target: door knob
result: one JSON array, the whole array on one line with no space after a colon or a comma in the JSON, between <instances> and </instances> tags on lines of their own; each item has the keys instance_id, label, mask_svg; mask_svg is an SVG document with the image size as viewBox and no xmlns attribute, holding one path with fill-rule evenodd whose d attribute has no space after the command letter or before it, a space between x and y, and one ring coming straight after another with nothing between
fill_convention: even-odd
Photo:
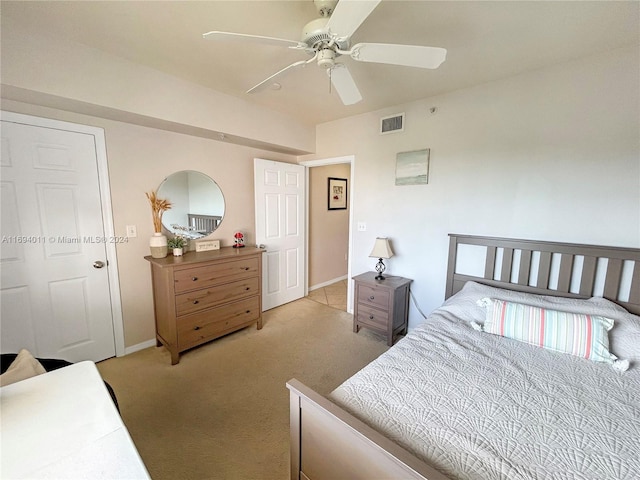
<instances>
[{"instance_id":1,"label":"door knob","mask_svg":"<svg viewBox=\"0 0 640 480\"><path fill-rule=\"evenodd\" d=\"M101 261L96 261L93 263L93 267L97 269L103 268L105 265L105 263Z\"/></svg>"}]
</instances>

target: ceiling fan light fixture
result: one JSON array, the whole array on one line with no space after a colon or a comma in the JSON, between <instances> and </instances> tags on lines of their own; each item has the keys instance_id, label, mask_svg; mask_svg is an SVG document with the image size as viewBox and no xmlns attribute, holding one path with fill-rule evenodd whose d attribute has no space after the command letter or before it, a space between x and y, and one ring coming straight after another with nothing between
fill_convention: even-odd
<instances>
[{"instance_id":1,"label":"ceiling fan light fixture","mask_svg":"<svg viewBox=\"0 0 640 480\"><path fill-rule=\"evenodd\" d=\"M317 63L319 67L327 68L331 68L335 65L335 61L336 53L335 51L329 48L324 48L318 52L318 61Z\"/></svg>"}]
</instances>

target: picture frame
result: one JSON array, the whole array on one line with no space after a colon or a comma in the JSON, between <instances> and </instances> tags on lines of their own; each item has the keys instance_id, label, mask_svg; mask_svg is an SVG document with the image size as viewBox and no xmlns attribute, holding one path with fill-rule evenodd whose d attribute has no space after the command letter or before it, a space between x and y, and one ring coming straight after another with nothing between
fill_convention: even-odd
<instances>
[{"instance_id":1,"label":"picture frame","mask_svg":"<svg viewBox=\"0 0 640 480\"><path fill-rule=\"evenodd\" d=\"M342 210L347 209L347 179L342 178L328 177L328 210Z\"/></svg>"},{"instance_id":2,"label":"picture frame","mask_svg":"<svg viewBox=\"0 0 640 480\"><path fill-rule=\"evenodd\" d=\"M430 148L418 150L398 153L396 157L396 175L395 186L416 185L421 185L428 184L430 156Z\"/></svg>"}]
</instances>

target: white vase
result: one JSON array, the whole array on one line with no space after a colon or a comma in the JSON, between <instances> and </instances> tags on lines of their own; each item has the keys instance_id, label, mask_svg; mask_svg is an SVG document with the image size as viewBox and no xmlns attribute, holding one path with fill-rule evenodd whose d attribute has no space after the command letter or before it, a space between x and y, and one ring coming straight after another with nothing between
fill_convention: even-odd
<instances>
[{"instance_id":1,"label":"white vase","mask_svg":"<svg viewBox=\"0 0 640 480\"><path fill-rule=\"evenodd\" d=\"M159 232L155 232L150 239L150 244L151 256L154 258L162 258L166 257L168 253L167 238L166 236Z\"/></svg>"},{"instance_id":2,"label":"white vase","mask_svg":"<svg viewBox=\"0 0 640 480\"><path fill-rule=\"evenodd\" d=\"M183 254L183 248L181 247L175 247L177 248L173 248L173 256L182 256Z\"/></svg>"}]
</instances>

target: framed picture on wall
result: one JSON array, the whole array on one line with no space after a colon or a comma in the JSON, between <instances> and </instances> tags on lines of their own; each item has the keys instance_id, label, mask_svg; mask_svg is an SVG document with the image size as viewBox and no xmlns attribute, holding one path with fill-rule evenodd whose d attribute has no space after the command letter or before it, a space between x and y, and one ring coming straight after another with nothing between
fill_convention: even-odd
<instances>
[{"instance_id":1,"label":"framed picture on wall","mask_svg":"<svg viewBox=\"0 0 640 480\"><path fill-rule=\"evenodd\" d=\"M328 179L328 210L339 210L347 208L347 179L330 177Z\"/></svg>"},{"instance_id":2,"label":"framed picture on wall","mask_svg":"<svg viewBox=\"0 0 640 480\"><path fill-rule=\"evenodd\" d=\"M429 163L430 155L430 149L418 150L398 153L396 160L396 185L417 185L428 184Z\"/></svg>"}]
</instances>

